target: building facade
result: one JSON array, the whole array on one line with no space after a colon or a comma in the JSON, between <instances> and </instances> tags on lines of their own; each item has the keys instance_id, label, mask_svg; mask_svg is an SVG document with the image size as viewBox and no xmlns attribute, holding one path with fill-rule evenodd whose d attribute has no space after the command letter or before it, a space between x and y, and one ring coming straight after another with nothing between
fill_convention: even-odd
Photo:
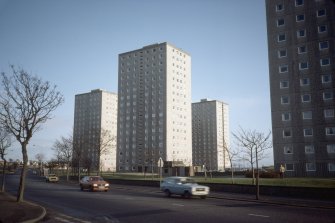
<instances>
[{"instance_id":1,"label":"building facade","mask_svg":"<svg viewBox=\"0 0 335 223\"><path fill-rule=\"evenodd\" d=\"M116 155L117 121L117 94L98 89L86 93L75 95L74 129L73 130L74 154L73 152L74 160L78 161L78 157L80 157L80 168L90 171L96 171L100 169L102 171L116 171Z\"/></svg>"},{"instance_id":2,"label":"building facade","mask_svg":"<svg viewBox=\"0 0 335 223\"><path fill-rule=\"evenodd\" d=\"M324 177L335 176L335 121L334 116L335 68L334 64L335 48L334 43L335 21L335 6L334 1L324 0L266 0L268 43L269 69L271 98L274 162L277 171L281 165L285 166L285 176L320 176Z\"/></svg>"},{"instance_id":3,"label":"building facade","mask_svg":"<svg viewBox=\"0 0 335 223\"><path fill-rule=\"evenodd\" d=\"M229 107L226 103L215 100L202 99L200 102L192 103L192 138L193 160L193 165L200 167L203 169L215 171L223 171L227 168L230 168L230 163L228 155L228 151L230 143L229 136Z\"/></svg>"},{"instance_id":4,"label":"building facade","mask_svg":"<svg viewBox=\"0 0 335 223\"><path fill-rule=\"evenodd\" d=\"M141 172L156 169L159 158L184 166L188 166L192 165L191 100L191 58L188 53L167 43L161 43L143 47L143 48L129 52L123 53L119 55L118 104L118 131L117 154L117 171L124 172Z\"/></svg>"}]
</instances>

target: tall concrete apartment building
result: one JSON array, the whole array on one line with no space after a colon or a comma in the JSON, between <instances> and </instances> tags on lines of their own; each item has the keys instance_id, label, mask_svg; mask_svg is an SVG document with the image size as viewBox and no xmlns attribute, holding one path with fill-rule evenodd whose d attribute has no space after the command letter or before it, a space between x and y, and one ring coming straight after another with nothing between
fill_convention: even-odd
<instances>
[{"instance_id":1,"label":"tall concrete apartment building","mask_svg":"<svg viewBox=\"0 0 335 223\"><path fill-rule=\"evenodd\" d=\"M116 151L117 117L117 94L98 89L97 89L87 93L79 94L75 95L74 127L73 132L74 149L80 149L81 164L80 167L94 171L99 169L103 171L116 171ZM77 159L76 154L74 151L74 159Z\"/></svg>"},{"instance_id":2,"label":"tall concrete apartment building","mask_svg":"<svg viewBox=\"0 0 335 223\"><path fill-rule=\"evenodd\" d=\"M334 44L335 24L335 6L334 1L326 0L266 0L269 67L271 98L274 158L274 163L277 171L282 164L286 169L285 176L322 176L326 177L335 176L335 121L334 117L335 67L335 48Z\"/></svg>"},{"instance_id":3,"label":"tall concrete apartment building","mask_svg":"<svg viewBox=\"0 0 335 223\"><path fill-rule=\"evenodd\" d=\"M223 171L230 166L227 150L229 147L230 142L229 137L229 109L228 104L215 100L202 99L200 102L192 103L192 131L193 165L203 168L204 166L208 170Z\"/></svg>"},{"instance_id":4,"label":"tall concrete apartment building","mask_svg":"<svg viewBox=\"0 0 335 223\"><path fill-rule=\"evenodd\" d=\"M118 131L117 154L117 171L122 172L139 172L153 170L157 170L158 163L159 158L186 166L192 165L191 94L191 58L188 53L165 42L165 43L151 45L129 52L123 53L119 55L118 103Z\"/></svg>"}]
</instances>

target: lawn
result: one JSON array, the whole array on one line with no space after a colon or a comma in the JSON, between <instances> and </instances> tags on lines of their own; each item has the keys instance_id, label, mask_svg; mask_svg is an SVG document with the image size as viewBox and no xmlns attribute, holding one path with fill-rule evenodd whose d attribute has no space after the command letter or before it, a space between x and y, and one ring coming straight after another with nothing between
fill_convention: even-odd
<instances>
[{"instance_id":1,"label":"lawn","mask_svg":"<svg viewBox=\"0 0 335 223\"><path fill-rule=\"evenodd\" d=\"M286 178L282 179L278 178L260 178L260 185L279 186L305 187L329 188L335 188L335 178ZM138 180L145 180L152 181L150 180L159 181L159 176L154 174L154 175L149 174L144 175L143 173L134 174L134 173L125 174L117 173L111 173L107 174L103 174L103 177L107 179L115 179ZM232 183L232 179L228 177L212 177L214 178L206 177L208 178L202 177L192 177L196 182L201 183L221 183L230 184ZM236 177L234 180L234 184L238 184L251 185L252 183L252 178Z\"/></svg>"}]
</instances>

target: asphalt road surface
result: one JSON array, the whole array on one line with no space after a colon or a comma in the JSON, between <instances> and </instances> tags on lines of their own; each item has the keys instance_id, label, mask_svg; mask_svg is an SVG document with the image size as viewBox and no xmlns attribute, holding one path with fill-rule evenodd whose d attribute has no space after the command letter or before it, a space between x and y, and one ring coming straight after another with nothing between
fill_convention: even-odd
<instances>
[{"instance_id":1,"label":"asphalt road surface","mask_svg":"<svg viewBox=\"0 0 335 223\"><path fill-rule=\"evenodd\" d=\"M28 174L24 198L44 206L49 214L41 221L46 223L57 222L87 222L138 223L180 223L196 223L235 222L246 222L251 223L274 222L283 223L289 222L320 223L324 222L335 223L334 209L308 208L286 206L282 206L253 202L206 198L205 200L196 198L186 199L176 196L169 198L165 197L158 189L146 187L140 187L116 185L111 185L110 191L106 192L96 192L80 191L79 186L74 184L58 183L46 183L42 177ZM19 175L8 175L6 190L14 195L17 191L19 179Z\"/></svg>"}]
</instances>

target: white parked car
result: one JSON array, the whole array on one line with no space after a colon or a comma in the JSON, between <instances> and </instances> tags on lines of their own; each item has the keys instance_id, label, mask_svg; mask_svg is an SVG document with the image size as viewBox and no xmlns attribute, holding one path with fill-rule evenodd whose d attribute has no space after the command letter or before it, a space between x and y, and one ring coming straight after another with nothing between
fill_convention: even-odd
<instances>
[{"instance_id":1,"label":"white parked car","mask_svg":"<svg viewBox=\"0 0 335 223\"><path fill-rule=\"evenodd\" d=\"M167 196L171 196L172 194L181 195L187 198L189 198L193 196L198 196L203 199L204 199L209 195L210 189L208 186L205 186L197 184L193 179L186 177L166 177L161 183L160 188Z\"/></svg>"},{"instance_id":2,"label":"white parked car","mask_svg":"<svg viewBox=\"0 0 335 223\"><path fill-rule=\"evenodd\" d=\"M46 177L46 182L58 182L59 180L59 178L54 174L48 174Z\"/></svg>"}]
</instances>

